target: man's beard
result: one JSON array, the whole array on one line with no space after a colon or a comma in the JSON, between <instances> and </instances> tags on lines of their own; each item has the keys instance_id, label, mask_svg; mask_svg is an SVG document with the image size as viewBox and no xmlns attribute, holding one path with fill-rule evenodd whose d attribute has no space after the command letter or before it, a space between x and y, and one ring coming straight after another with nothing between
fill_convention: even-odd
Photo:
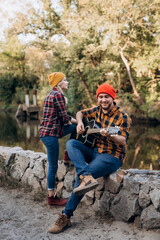
<instances>
[{"instance_id":1,"label":"man's beard","mask_svg":"<svg viewBox=\"0 0 160 240\"><path fill-rule=\"evenodd\" d=\"M106 111L109 111L111 107L111 104L107 104L107 106L105 106L105 107L101 105L102 109Z\"/></svg>"},{"instance_id":2,"label":"man's beard","mask_svg":"<svg viewBox=\"0 0 160 240\"><path fill-rule=\"evenodd\" d=\"M107 103L105 107L102 106L102 103L101 106L102 110L109 112L112 108L112 103Z\"/></svg>"}]
</instances>

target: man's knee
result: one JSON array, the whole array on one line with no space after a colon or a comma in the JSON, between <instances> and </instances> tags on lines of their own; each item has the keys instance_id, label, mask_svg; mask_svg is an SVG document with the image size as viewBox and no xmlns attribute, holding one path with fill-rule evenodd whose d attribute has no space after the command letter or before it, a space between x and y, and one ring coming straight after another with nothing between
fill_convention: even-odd
<instances>
[{"instance_id":1,"label":"man's knee","mask_svg":"<svg viewBox=\"0 0 160 240\"><path fill-rule=\"evenodd\" d=\"M73 139L71 139L67 141L66 145L67 151L71 148L75 146L75 141L77 140Z\"/></svg>"}]
</instances>

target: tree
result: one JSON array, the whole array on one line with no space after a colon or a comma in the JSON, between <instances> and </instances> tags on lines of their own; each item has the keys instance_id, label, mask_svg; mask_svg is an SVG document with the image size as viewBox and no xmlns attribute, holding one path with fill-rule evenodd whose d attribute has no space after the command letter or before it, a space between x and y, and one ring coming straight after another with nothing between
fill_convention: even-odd
<instances>
[{"instance_id":1,"label":"tree","mask_svg":"<svg viewBox=\"0 0 160 240\"><path fill-rule=\"evenodd\" d=\"M18 84L18 78L10 73L6 73L0 76L0 101L9 104L11 103L13 98L16 91L16 88Z\"/></svg>"},{"instance_id":2,"label":"tree","mask_svg":"<svg viewBox=\"0 0 160 240\"><path fill-rule=\"evenodd\" d=\"M43 1L43 8L37 12L34 8L24 19L21 14L10 31L13 34L32 34L36 37L32 44L43 52L46 59L45 52L52 52L52 59L47 60L51 71L61 71L65 72L71 82L68 96L71 103L79 102L78 107L94 105L96 88L102 83L107 82L113 85L120 92L119 96L128 99L134 103L136 107L147 112L148 104L157 103L159 95L158 94L159 82L155 77L155 71L159 66L159 21L158 0L144 1L134 0L130 1L124 0L116 1L96 0L98 1L90 0L60 0L61 11L57 11L52 0ZM156 98L148 100L148 96L153 96L150 89L154 81L154 88L157 93ZM31 57L28 61L31 67ZM49 69L44 69L47 73Z\"/></svg>"},{"instance_id":3,"label":"tree","mask_svg":"<svg viewBox=\"0 0 160 240\"><path fill-rule=\"evenodd\" d=\"M26 54L25 45L21 44L17 37L18 36L13 36L9 38L8 38L6 42L2 44L1 43L0 63L1 61L0 67L0 71L1 91L0 89L1 95L1 101L5 101L8 103L6 104L11 103L12 99L16 92L16 87L18 91L23 91L25 87L26 88L33 88L33 87L38 81L38 79L27 66Z\"/></svg>"},{"instance_id":4,"label":"tree","mask_svg":"<svg viewBox=\"0 0 160 240\"><path fill-rule=\"evenodd\" d=\"M50 63L52 60L52 53L48 51L45 51L39 48L33 46L31 47L26 48L26 64L29 68L32 73L39 79L41 79L41 83L44 85L46 85L46 83L49 83L46 80L48 73L49 75L50 67Z\"/></svg>"}]
</instances>

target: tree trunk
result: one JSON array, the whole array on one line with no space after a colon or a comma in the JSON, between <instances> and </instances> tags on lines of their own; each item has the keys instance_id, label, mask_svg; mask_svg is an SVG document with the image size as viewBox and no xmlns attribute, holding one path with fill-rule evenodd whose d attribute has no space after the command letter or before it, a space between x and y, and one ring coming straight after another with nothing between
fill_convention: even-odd
<instances>
[{"instance_id":1,"label":"tree trunk","mask_svg":"<svg viewBox=\"0 0 160 240\"><path fill-rule=\"evenodd\" d=\"M94 104L93 99L92 101L92 96L88 90L88 88L86 84L82 78L82 75L79 69L76 70L79 76L80 76L80 80L81 82L87 97L90 105L93 106Z\"/></svg>"},{"instance_id":2,"label":"tree trunk","mask_svg":"<svg viewBox=\"0 0 160 240\"><path fill-rule=\"evenodd\" d=\"M142 99L137 91L135 86L134 81L131 74L130 67L127 60L124 56L123 54L123 50L121 50L120 53L122 60L124 63L126 67L130 82L133 89L133 91L136 97L139 99L141 105L142 101L143 103Z\"/></svg>"},{"instance_id":3,"label":"tree trunk","mask_svg":"<svg viewBox=\"0 0 160 240\"><path fill-rule=\"evenodd\" d=\"M139 144L138 147L137 145L134 153L134 156L132 162L132 168L136 167L135 166L135 163L137 159L137 157L139 153L140 149L141 151L141 147Z\"/></svg>"}]
</instances>

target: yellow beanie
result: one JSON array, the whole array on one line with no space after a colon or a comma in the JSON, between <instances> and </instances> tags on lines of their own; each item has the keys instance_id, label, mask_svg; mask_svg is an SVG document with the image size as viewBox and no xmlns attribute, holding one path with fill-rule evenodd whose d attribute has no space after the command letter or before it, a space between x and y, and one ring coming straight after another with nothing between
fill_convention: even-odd
<instances>
[{"instance_id":1,"label":"yellow beanie","mask_svg":"<svg viewBox=\"0 0 160 240\"><path fill-rule=\"evenodd\" d=\"M49 82L49 83L52 87L53 88L60 82L62 82L60 81L64 79L64 77L66 77L63 73L59 72L55 72L53 73L48 76Z\"/></svg>"}]
</instances>

